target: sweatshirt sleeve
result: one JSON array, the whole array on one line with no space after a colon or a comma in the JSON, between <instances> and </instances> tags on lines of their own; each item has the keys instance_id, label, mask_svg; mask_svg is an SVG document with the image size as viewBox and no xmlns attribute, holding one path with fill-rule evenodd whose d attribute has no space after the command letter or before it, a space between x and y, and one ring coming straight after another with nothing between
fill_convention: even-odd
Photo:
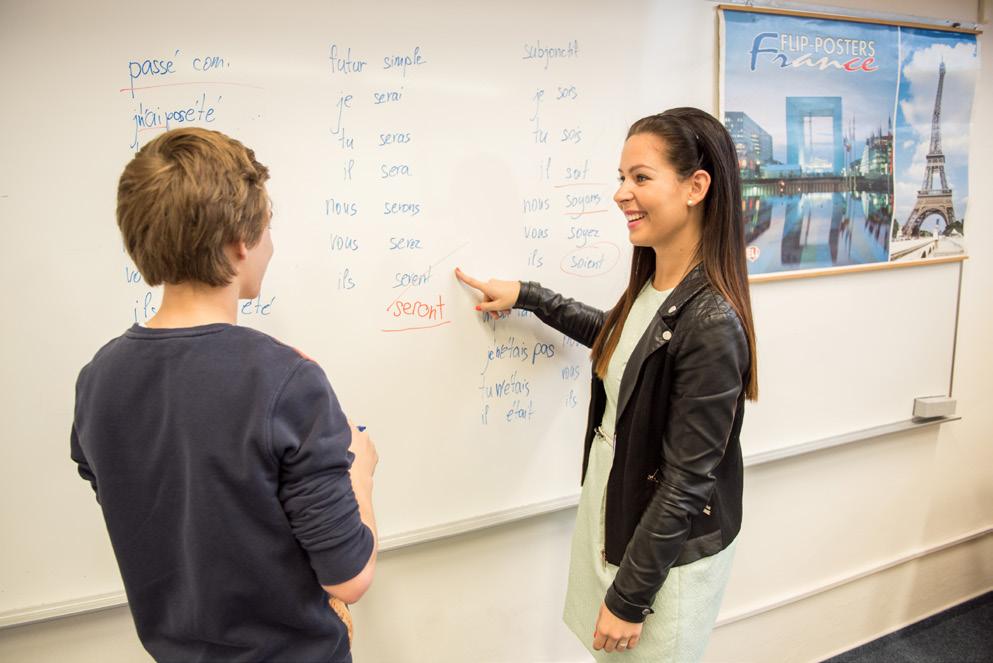
<instances>
[{"instance_id":1,"label":"sweatshirt sleeve","mask_svg":"<svg viewBox=\"0 0 993 663\"><path fill-rule=\"evenodd\" d=\"M352 431L323 370L311 360L301 360L283 387L274 404L271 419L271 450L279 466L278 496L295 537L308 555L319 582L324 585L337 584L355 577L365 566L373 551L373 534L361 520L349 473L354 456L349 450Z\"/></svg>"},{"instance_id":2,"label":"sweatshirt sleeve","mask_svg":"<svg viewBox=\"0 0 993 663\"><path fill-rule=\"evenodd\" d=\"M87 459L81 443L78 430L82 413L80 405L80 400L86 373L88 367L83 367L77 379L73 422L70 433L70 457L77 464L78 475L90 483L98 502L100 498L96 477Z\"/></svg>"},{"instance_id":3,"label":"sweatshirt sleeve","mask_svg":"<svg viewBox=\"0 0 993 663\"><path fill-rule=\"evenodd\" d=\"M90 483L99 503L99 494L95 475L90 467L82 448L77 431L75 422L71 428L70 439L70 454L72 459L77 465L77 470L80 476Z\"/></svg>"}]
</instances>

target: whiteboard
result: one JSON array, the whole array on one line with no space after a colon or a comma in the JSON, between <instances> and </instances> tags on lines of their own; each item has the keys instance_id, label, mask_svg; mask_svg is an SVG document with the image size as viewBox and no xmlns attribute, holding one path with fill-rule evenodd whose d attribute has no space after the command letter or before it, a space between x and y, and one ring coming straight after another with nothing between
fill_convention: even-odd
<instances>
[{"instance_id":1,"label":"whiteboard","mask_svg":"<svg viewBox=\"0 0 993 663\"><path fill-rule=\"evenodd\" d=\"M629 258L624 221L611 202L619 152L628 124L644 115L682 104L715 109L715 17L710 3L504 2L498 10L441 0L431 3L218 2L185 10L129 3L5 3L0 11L0 70L7 87L0 167L0 216L6 236L0 268L5 287L2 393L5 430L0 459L4 545L0 557L0 615L117 592L122 588L98 507L67 455L75 376L101 344L151 315L161 293L144 285L122 249L114 218L116 179L135 149L163 129L188 124L223 130L253 148L272 173L274 257L260 297L244 304L239 321L295 346L322 364L351 419L368 427L380 450L375 503L382 538L566 497L577 493L588 392L588 352L520 312L494 323L474 312L475 298L450 275L457 264L473 275L532 279L603 308L612 305L626 282ZM908 417L911 398L947 385L954 318L948 316L956 269L934 268L754 287L764 398L746 417L746 449L763 450ZM938 304L929 315L911 316L912 292ZM922 339L942 352L907 360Z\"/></svg>"},{"instance_id":2,"label":"whiteboard","mask_svg":"<svg viewBox=\"0 0 993 663\"><path fill-rule=\"evenodd\" d=\"M802 281L773 281L751 285L756 332L760 388L759 401L747 405L741 437L744 453L752 455L912 419L914 397L949 395L955 338L961 261L891 270L847 273Z\"/></svg>"}]
</instances>

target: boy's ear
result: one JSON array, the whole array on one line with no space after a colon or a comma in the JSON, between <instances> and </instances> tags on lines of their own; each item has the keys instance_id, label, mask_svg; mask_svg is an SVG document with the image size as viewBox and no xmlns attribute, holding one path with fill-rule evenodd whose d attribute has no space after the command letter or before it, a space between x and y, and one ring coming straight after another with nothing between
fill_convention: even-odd
<instances>
[{"instance_id":1,"label":"boy's ear","mask_svg":"<svg viewBox=\"0 0 993 663\"><path fill-rule=\"evenodd\" d=\"M239 241L232 244L236 256L238 260L243 260L247 257L248 253L248 247L244 241Z\"/></svg>"}]
</instances>

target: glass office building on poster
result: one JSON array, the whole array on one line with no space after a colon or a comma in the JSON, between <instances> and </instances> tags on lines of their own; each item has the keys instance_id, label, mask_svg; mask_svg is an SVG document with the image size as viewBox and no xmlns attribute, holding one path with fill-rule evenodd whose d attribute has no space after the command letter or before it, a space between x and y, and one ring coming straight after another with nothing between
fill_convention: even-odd
<instances>
[{"instance_id":1,"label":"glass office building on poster","mask_svg":"<svg viewBox=\"0 0 993 663\"><path fill-rule=\"evenodd\" d=\"M750 274L758 274L925 258L963 252L968 127L976 69L975 36L868 23L744 11L722 11L721 116L736 145L743 188L743 207ZM955 132L953 152L942 145L941 130ZM949 119L942 113L952 103L956 108ZM954 87L954 98L940 91Z\"/></svg>"}]
</instances>

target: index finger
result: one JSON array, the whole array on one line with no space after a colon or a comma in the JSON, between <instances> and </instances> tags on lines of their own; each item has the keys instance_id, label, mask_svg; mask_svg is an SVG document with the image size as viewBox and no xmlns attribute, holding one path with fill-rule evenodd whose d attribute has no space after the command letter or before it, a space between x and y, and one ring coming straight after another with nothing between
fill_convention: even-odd
<instances>
[{"instance_id":1,"label":"index finger","mask_svg":"<svg viewBox=\"0 0 993 663\"><path fill-rule=\"evenodd\" d=\"M484 284L478 280L464 273L458 268L455 269L455 274L458 279L464 283L482 292L484 289Z\"/></svg>"}]
</instances>

